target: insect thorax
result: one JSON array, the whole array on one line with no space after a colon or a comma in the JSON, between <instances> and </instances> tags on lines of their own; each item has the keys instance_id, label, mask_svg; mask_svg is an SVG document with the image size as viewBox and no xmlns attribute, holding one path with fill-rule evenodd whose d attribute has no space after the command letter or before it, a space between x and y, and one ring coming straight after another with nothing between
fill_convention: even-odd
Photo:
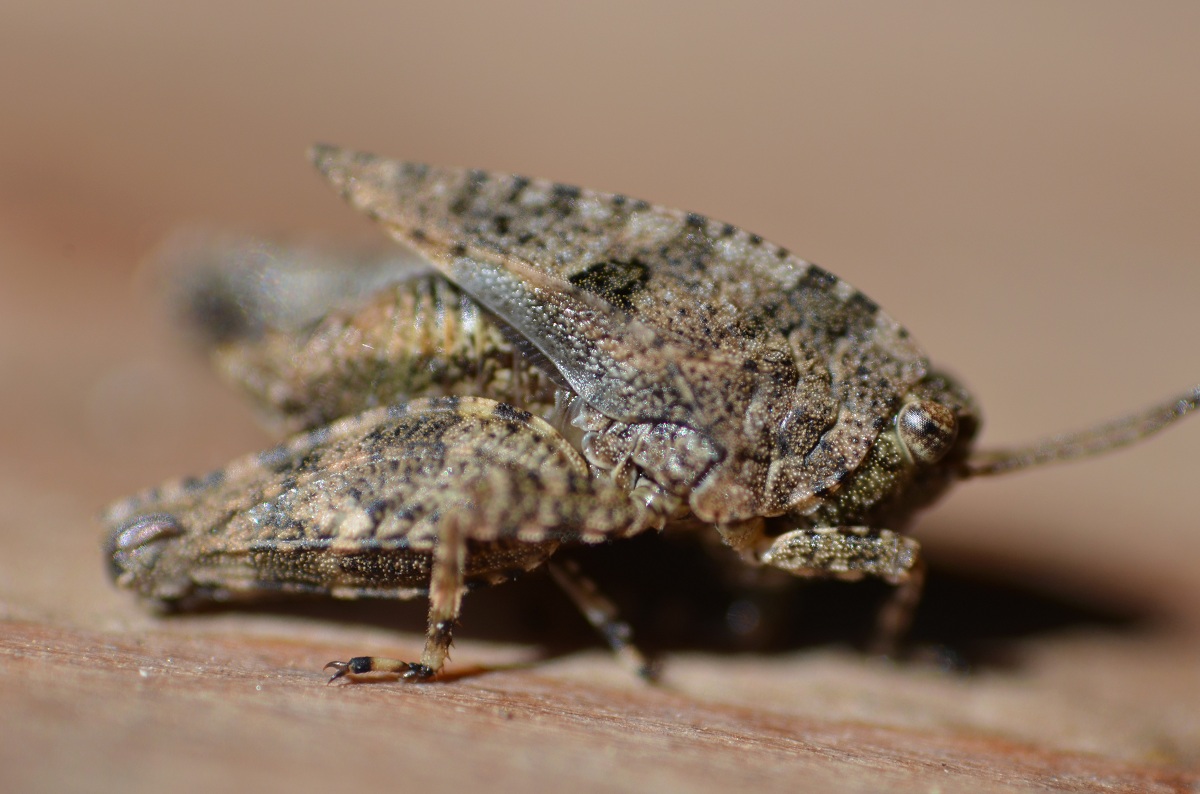
<instances>
[{"instance_id":1,"label":"insect thorax","mask_svg":"<svg viewBox=\"0 0 1200 794\"><path fill-rule=\"evenodd\" d=\"M959 476L979 423L971 396L950 377L935 372L922 379L901 401L891 422L879 434L865 459L834 487L791 509L761 515L768 520L760 523L757 516L718 524L728 543L743 549L797 528L853 526L903 528L915 512L934 501ZM626 424L610 419L570 392L559 391L558 426L575 429L574 441L598 476L610 477L628 491L638 491L638 502L649 506L653 515L650 525L660 527L670 519L688 516L688 497L711 476L720 477L723 452L702 433L684 426L666 423ZM939 413L948 424L948 435L926 413ZM790 451L785 441L776 443L775 452L782 457ZM770 488L769 480L762 480L760 487ZM783 429L775 428L776 437L783 437Z\"/></svg>"}]
</instances>

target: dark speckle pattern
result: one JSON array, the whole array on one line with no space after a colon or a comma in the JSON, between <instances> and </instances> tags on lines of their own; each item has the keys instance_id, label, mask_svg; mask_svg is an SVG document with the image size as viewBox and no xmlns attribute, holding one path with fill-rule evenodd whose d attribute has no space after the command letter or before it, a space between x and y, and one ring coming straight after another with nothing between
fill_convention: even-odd
<instances>
[{"instance_id":1,"label":"dark speckle pattern","mask_svg":"<svg viewBox=\"0 0 1200 794\"><path fill-rule=\"evenodd\" d=\"M904 396L929 371L925 357L894 321L860 293L831 274L751 235L696 214L670 210L615 196L500 174L480 180L475 173L428 167L417 178L413 169L388 161L324 148L314 155L318 166L357 208L376 210L393 235L422 251L450 279L536 347L591 409L625 427L666 423L688 426L703 436L719 458L688 496L691 509L702 519L722 523L778 514L804 505L835 486L861 464L878 435L878 420L893 416ZM800 404L823 406L822 433L780 436L780 427ZM420 227L428 231L426 240L415 240L409 230ZM856 374L865 366L877 376L868 382ZM496 217L504 216L504 234L498 234ZM757 370L742 365L747 359L761 363ZM646 472L659 483L669 478Z\"/></svg>"},{"instance_id":2,"label":"dark speckle pattern","mask_svg":"<svg viewBox=\"0 0 1200 794\"><path fill-rule=\"evenodd\" d=\"M920 582L916 543L897 534L916 510L933 502L955 479L1088 454L1148 435L1198 407L1200 388L1144 414L1028 449L970 456L978 421L970 396L951 379L933 370L916 342L870 298L827 271L730 224L616 195L521 177L398 162L319 146L312 153L317 167L349 201L427 259L430 267L356 292L357 300L301 322L272 323L262 311L246 312L236 284L255 284L254 305L287 304L294 296L270 293L266 279L207 278L181 304L201 327L219 370L253 396L281 428L303 431L278 446L210 473L156 487L109 508L106 563L116 582L158 602L180 602L293 592L431 599L427 643L420 663L369 657L331 663L335 679L383 672L423 681L441 670L466 590L540 567L561 544L600 543L677 522L713 528L744 557L803 576L877 577L900 587L897 604L910 609ZM884 612L892 632L903 628L903 609Z\"/></svg>"},{"instance_id":3,"label":"dark speckle pattern","mask_svg":"<svg viewBox=\"0 0 1200 794\"><path fill-rule=\"evenodd\" d=\"M426 650L419 664L367 657L333 664L336 678L384 671L421 679L441 669L464 591L540 566L559 545L613 540L683 519L711 523L734 548L761 554L773 541L764 518L798 528L906 517L918 504L905 496L917 473L878 452L896 441L892 421L904 401L927 381L929 367L921 351L878 306L837 277L729 224L626 197L521 177L393 162L362 154L317 148L316 165L349 200L426 258L435 272L414 273L302 326L257 328L253 334L211 335L215 362L285 428L306 430L282 445L208 475L163 486L111 507L110 568L118 582L160 602L264 592L319 592L344 597L429 595L431 606ZM954 416L970 414L969 398L951 383L923 396L948 402ZM887 570L898 584L909 570L897 562ZM131 527L145 527L146 542L126 540ZM918 492L926 502L940 479Z\"/></svg>"}]
</instances>

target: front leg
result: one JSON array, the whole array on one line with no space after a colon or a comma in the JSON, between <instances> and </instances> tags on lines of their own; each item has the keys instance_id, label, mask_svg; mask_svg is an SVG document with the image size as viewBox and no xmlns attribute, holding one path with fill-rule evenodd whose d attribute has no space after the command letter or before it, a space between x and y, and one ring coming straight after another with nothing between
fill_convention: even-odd
<instances>
[{"instance_id":1,"label":"front leg","mask_svg":"<svg viewBox=\"0 0 1200 794\"><path fill-rule=\"evenodd\" d=\"M924 584L925 568L919 557L919 543L889 530L875 530L864 527L828 527L793 530L778 537L761 557L761 562L802 577L827 578L854 581L870 576L880 578L897 588L880 610L870 650L874 653L891 656L909 627Z\"/></svg>"}]
</instances>

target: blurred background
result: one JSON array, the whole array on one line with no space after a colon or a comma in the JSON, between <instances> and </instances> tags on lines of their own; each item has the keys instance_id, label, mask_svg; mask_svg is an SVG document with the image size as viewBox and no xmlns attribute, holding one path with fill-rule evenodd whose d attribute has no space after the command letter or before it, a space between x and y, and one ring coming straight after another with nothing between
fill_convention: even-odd
<instances>
[{"instance_id":1,"label":"blurred background","mask_svg":"<svg viewBox=\"0 0 1200 794\"><path fill-rule=\"evenodd\" d=\"M1196 309L1200 285L1200 5L1195 3L1043 2L501 2L22 2L0 5L0 566L0 608L5 616L65 625L122 626L135 608L101 577L97 512L104 503L170 475L206 470L271 442L244 405L180 344L140 265L168 232L184 224L288 237L360 241L378 236L322 183L304 159L307 145L323 141L406 159L518 172L623 193L736 223L821 264L865 291L911 330L935 360L970 383L985 409L985 443L1009 444L1076 428L1149 404L1200 380ZM1200 628L1199 421L1167 435L1111 458L964 486L914 529L935 566L1115 611L1145 612L1193 637Z\"/></svg>"}]
</instances>

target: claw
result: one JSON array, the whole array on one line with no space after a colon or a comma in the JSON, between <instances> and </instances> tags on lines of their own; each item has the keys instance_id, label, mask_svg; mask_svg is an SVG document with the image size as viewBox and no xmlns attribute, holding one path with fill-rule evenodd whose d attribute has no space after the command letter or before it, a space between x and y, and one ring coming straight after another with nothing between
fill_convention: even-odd
<instances>
[{"instance_id":1,"label":"claw","mask_svg":"<svg viewBox=\"0 0 1200 794\"><path fill-rule=\"evenodd\" d=\"M637 667L636 671L638 676L649 684L656 684L660 682L662 673L661 666L657 661L646 661L645 663Z\"/></svg>"},{"instance_id":2,"label":"claw","mask_svg":"<svg viewBox=\"0 0 1200 794\"><path fill-rule=\"evenodd\" d=\"M326 684L332 684L336 680L345 676L350 672L350 665L348 662L336 661L331 661L322 668L324 670L334 669L335 671Z\"/></svg>"},{"instance_id":3,"label":"claw","mask_svg":"<svg viewBox=\"0 0 1200 794\"><path fill-rule=\"evenodd\" d=\"M348 675L353 676L371 672L374 668L372 657L352 657L348 662L332 661L324 666L322 670L334 669L335 671L326 684L331 684L337 679Z\"/></svg>"},{"instance_id":4,"label":"claw","mask_svg":"<svg viewBox=\"0 0 1200 794\"><path fill-rule=\"evenodd\" d=\"M324 670L332 669L335 671L326 684L331 684L338 679L349 676L352 681L355 677L373 673L398 674L402 680L418 682L427 680L435 676L435 671L425 664L364 656L352 658L348 661L332 661L324 666Z\"/></svg>"},{"instance_id":5,"label":"claw","mask_svg":"<svg viewBox=\"0 0 1200 794\"><path fill-rule=\"evenodd\" d=\"M422 681L427 680L433 677L434 671L426 665L418 663L408 663L409 669L400 677L407 681Z\"/></svg>"}]
</instances>

